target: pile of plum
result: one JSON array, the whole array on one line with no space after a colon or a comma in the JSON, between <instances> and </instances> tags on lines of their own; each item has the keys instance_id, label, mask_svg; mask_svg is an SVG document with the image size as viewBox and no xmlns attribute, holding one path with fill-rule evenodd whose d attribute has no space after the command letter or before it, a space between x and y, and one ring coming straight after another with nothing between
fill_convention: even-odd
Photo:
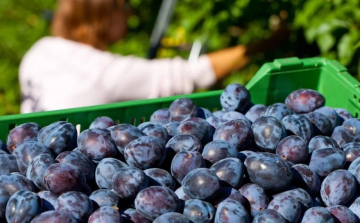
<instances>
[{"instance_id":1,"label":"pile of plum","mask_svg":"<svg viewBox=\"0 0 360 223\"><path fill-rule=\"evenodd\" d=\"M360 119L354 118L346 109L325 107L325 97L318 92L310 89L300 89L289 94L284 103L277 103L266 106L252 103L249 91L242 85L230 84L223 91L220 98L222 110L212 112L196 105L188 97L174 100L169 107L154 111L149 121L136 126L124 123L116 124L110 117L102 116L94 119L89 128L78 133L74 125L61 120L41 127L36 123L30 122L17 126L9 132L6 142L0 142L0 222L63 223L87 222L92 223L149 222L162 223L233 223L237 222L244 223L353 223L360 222Z\"/></svg>"}]
</instances>

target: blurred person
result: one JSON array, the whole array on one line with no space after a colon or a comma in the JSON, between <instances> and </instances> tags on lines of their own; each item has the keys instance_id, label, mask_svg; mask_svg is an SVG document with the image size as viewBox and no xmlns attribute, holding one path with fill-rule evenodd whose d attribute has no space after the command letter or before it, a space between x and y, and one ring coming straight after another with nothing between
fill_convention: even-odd
<instances>
[{"instance_id":1,"label":"blurred person","mask_svg":"<svg viewBox=\"0 0 360 223\"><path fill-rule=\"evenodd\" d=\"M21 113L63 109L111 103L123 101L152 98L191 93L196 89L209 87L232 72L245 66L249 61L249 56L264 48L271 47L273 43L264 42L250 46L239 45L200 56L196 62L190 62L179 57L171 59L157 59L151 60L130 56L122 56L105 51L108 46L125 37L127 32L127 21L130 15L130 9L126 0L59 0L52 25L52 36L45 37L36 42L23 58L19 71L19 80L22 94ZM275 40L280 40L276 36Z\"/></svg>"}]
</instances>

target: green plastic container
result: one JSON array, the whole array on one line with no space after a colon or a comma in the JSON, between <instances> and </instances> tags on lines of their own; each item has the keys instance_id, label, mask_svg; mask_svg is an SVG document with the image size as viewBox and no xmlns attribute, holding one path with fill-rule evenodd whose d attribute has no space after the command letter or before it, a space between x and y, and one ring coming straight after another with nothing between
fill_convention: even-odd
<instances>
[{"instance_id":1,"label":"green plastic container","mask_svg":"<svg viewBox=\"0 0 360 223\"><path fill-rule=\"evenodd\" d=\"M292 58L286 58L284 59L277 59L270 63L265 63L246 86L249 89L253 103L267 105L278 102L284 102L286 97L293 91L300 88L308 88L316 90L323 94L326 99L326 106L346 108L353 115L357 118L360 111L360 83L349 74L346 68L341 65L336 61L322 58L308 58L304 59ZM148 120L152 113L159 108L166 108L176 99L182 97L187 97L193 100L198 106L207 108L212 111L221 110L220 100L221 90L209 92L152 99L131 101L103 105L53 111L41 112L27 114L11 115L0 117L0 139L5 142L8 134L11 129L20 124L28 122L36 122L41 126L45 126L53 122L62 120L70 122L76 126L79 132L88 128L92 121L99 116L108 116L114 119L118 123L130 123L135 125Z\"/></svg>"}]
</instances>

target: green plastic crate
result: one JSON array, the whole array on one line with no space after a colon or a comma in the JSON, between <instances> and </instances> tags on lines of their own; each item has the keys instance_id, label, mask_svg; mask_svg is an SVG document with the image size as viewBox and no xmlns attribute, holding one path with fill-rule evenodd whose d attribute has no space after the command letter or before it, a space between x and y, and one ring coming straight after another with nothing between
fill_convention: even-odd
<instances>
[{"instance_id":1,"label":"green plastic crate","mask_svg":"<svg viewBox=\"0 0 360 223\"><path fill-rule=\"evenodd\" d=\"M253 103L267 105L278 102L284 102L287 95L293 91L300 88L308 88L316 90L323 94L326 99L326 106L346 108L353 115L357 118L360 111L360 83L349 74L346 68L341 65L336 61L322 58L308 58L304 59L292 58L286 58L284 59L277 59L270 63L265 63L246 86L250 91ZM17 125L28 122L36 122L41 126L45 126L53 122L62 120L70 122L76 126L79 132L88 128L90 124L96 117L103 116L108 116L114 119L118 123L130 123L136 125L147 120L156 109L169 107L172 101L180 97L187 97L191 99L199 106L207 108L212 111L221 109L220 101L220 97L222 90L209 92L152 99L131 101L103 105L53 111L41 112L27 114L11 115L0 117L0 139L5 141L10 130Z\"/></svg>"}]
</instances>

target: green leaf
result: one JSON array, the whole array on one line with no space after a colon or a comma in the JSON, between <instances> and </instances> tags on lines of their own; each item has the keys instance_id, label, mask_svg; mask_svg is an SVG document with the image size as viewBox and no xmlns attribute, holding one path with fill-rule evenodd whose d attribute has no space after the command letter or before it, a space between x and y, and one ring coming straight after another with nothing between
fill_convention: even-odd
<instances>
[{"instance_id":1,"label":"green leaf","mask_svg":"<svg viewBox=\"0 0 360 223\"><path fill-rule=\"evenodd\" d=\"M329 52L330 49L334 46L335 42L335 38L329 33L323 33L317 37L316 41L320 49L323 54Z\"/></svg>"},{"instance_id":2,"label":"green leaf","mask_svg":"<svg viewBox=\"0 0 360 223\"><path fill-rule=\"evenodd\" d=\"M354 48L355 50L360 47L360 41L359 41L355 44Z\"/></svg>"},{"instance_id":3,"label":"green leaf","mask_svg":"<svg viewBox=\"0 0 360 223\"><path fill-rule=\"evenodd\" d=\"M338 46L338 52L339 62L345 66L347 66L352 60L354 54L356 50L355 50L354 46L358 41L359 33L355 32L350 32L348 33L343 35L340 40Z\"/></svg>"},{"instance_id":4,"label":"green leaf","mask_svg":"<svg viewBox=\"0 0 360 223\"><path fill-rule=\"evenodd\" d=\"M305 37L308 43L313 43L315 40L318 33L317 27L310 27L309 29L305 30Z\"/></svg>"}]
</instances>

